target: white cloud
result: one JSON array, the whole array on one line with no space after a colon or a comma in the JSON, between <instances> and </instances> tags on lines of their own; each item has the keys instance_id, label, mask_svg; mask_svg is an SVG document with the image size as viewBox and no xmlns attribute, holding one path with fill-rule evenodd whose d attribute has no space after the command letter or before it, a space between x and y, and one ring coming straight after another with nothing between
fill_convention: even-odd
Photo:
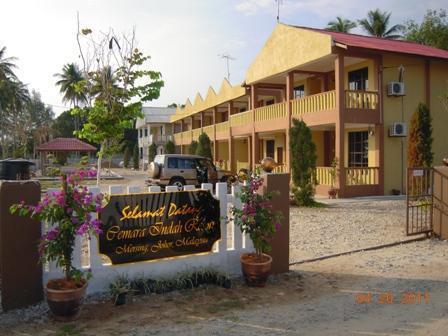
<instances>
[{"instance_id":1,"label":"white cloud","mask_svg":"<svg viewBox=\"0 0 448 336\"><path fill-rule=\"evenodd\" d=\"M237 11L241 12L247 15L253 15L257 13L261 10L265 10L269 8L274 8L275 0L244 0L240 2L235 6L235 7ZM282 0L277 0L280 1Z\"/></svg>"}]
</instances>

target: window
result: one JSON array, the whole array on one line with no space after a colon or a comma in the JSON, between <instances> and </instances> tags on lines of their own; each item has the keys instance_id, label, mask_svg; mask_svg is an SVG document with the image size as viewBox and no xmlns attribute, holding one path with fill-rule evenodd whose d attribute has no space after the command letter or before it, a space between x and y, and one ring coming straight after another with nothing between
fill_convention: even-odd
<instances>
[{"instance_id":1,"label":"window","mask_svg":"<svg viewBox=\"0 0 448 336\"><path fill-rule=\"evenodd\" d=\"M294 87L294 89L293 93L294 99L298 99L304 97L305 95L305 89L304 85L299 85L301 86Z\"/></svg>"},{"instance_id":2,"label":"window","mask_svg":"<svg viewBox=\"0 0 448 336\"><path fill-rule=\"evenodd\" d=\"M178 158L170 157L172 158L168 158L168 168L175 169L195 169L196 167L196 163L194 159L188 159Z\"/></svg>"},{"instance_id":3,"label":"window","mask_svg":"<svg viewBox=\"0 0 448 336\"><path fill-rule=\"evenodd\" d=\"M163 135L164 134L163 130L163 126L160 126L160 135Z\"/></svg>"},{"instance_id":4,"label":"window","mask_svg":"<svg viewBox=\"0 0 448 336\"><path fill-rule=\"evenodd\" d=\"M140 147L140 159L144 158L143 157L143 149L144 148Z\"/></svg>"},{"instance_id":5,"label":"window","mask_svg":"<svg viewBox=\"0 0 448 336\"><path fill-rule=\"evenodd\" d=\"M349 132L349 167L368 167L368 131L362 131L360 132Z\"/></svg>"},{"instance_id":6,"label":"window","mask_svg":"<svg viewBox=\"0 0 448 336\"><path fill-rule=\"evenodd\" d=\"M273 140L267 140L266 143L266 156L269 157L274 158L275 145L275 141Z\"/></svg>"},{"instance_id":7,"label":"window","mask_svg":"<svg viewBox=\"0 0 448 336\"><path fill-rule=\"evenodd\" d=\"M348 74L349 88L351 90L359 90L363 91L367 89L368 85L368 68L366 67L361 69L349 72Z\"/></svg>"},{"instance_id":8,"label":"window","mask_svg":"<svg viewBox=\"0 0 448 336\"><path fill-rule=\"evenodd\" d=\"M139 131L140 137L141 139L143 137L143 133L141 128Z\"/></svg>"},{"instance_id":9,"label":"window","mask_svg":"<svg viewBox=\"0 0 448 336\"><path fill-rule=\"evenodd\" d=\"M145 131L144 133L146 138L147 136L148 138L148 129L145 128L144 132Z\"/></svg>"}]
</instances>

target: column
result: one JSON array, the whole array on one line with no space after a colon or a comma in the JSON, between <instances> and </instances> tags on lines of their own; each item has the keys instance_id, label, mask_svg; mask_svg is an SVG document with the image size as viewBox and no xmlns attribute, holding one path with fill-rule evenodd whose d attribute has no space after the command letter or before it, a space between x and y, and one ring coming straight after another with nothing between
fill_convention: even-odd
<instances>
[{"instance_id":1,"label":"column","mask_svg":"<svg viewBox=\"0 0 448 336\"><path fill-rule=\"evenodd\" d=\"M256 164L258 164L260 160L259 155L259 138L258 133L253 132L252 136L251 147L252 147L251 154L251 166L254 171Z\"/></svg>"},{"instance_id":2,"label":"column","mask_svg":"<svg viewBox=\"0 0 448 336\"><path fill-rule=\"evenodd\" d=\"M228 141L229 146L228 144L229 156L228 154L229 160L229 170L233 172L237 171L236 170L236 166L234 152L234 140L230 134Z\"/></svg>"},{"instance_id":3,"label":"column","mask_svg":"<svg viewBox=\"0 0 448 336\"><path fill-rule=\"evenodd\" d=\"M213 109L212 116L213 134L213 158L215 162L217 161L219 157L218 148L218 144L216 138L216 129L217 111L217 107L216 105Z\"/></svg>"},{"instance_id":4,"label":"column","mask_svg":"<svg viewBox=\"0 0 448 336\"><path fill-rule=\"evenodd\" d=\"M253 160L252 162L251 149L251 136L248 136L247 139L248 162L250 168L251 166L254 170L254 166L256 166L252 164Z\"/></svg>"},{"instance_id":5,"label":"column","mask_svg":"<svg viewBox=\"0 0 448 336\"><path fill-rule=\"evenodd\" d=\"M285 160L284 165L285 163L286 172L290 172L290 165L291 161L290 152L290 146L289 131L291 127L292 117L292 107L291 102L294 98L294 72L289 72L286 77L286 101L287 103L286 108L287 128L285 131Z\"/></svg>"},{"instance_id":6,"label":"column","mask_svg":"<svg viewBox=\"0 0 448 336\"><path fill-rule=\"evenodd\" d=\"M336 96L336 100L337 114L335 126L335 155L338 159L339 171L338 182L339 180L339 195L344 198L345 180L345 169L344 138L345 134L344 133L345 99L344 72L344 54L338 54L335 60L335 76Z\"/></svg>"},{"instance_id":7,"label":"column","mask_svg":"<svg viewBox=\"0 0 448 336\"><path fill-rule=\"evenodd\" d=\"M376 77L376 89L378 92L378 112L380 116L380 123L375 126L375 152L376 164L379 168L378 175L379 193L384 195L384 126L383 119L384 121L383 108L383 73L382 56L378 56L380 57L374 59L374 66Z\"/></svg>"}]
</instances>

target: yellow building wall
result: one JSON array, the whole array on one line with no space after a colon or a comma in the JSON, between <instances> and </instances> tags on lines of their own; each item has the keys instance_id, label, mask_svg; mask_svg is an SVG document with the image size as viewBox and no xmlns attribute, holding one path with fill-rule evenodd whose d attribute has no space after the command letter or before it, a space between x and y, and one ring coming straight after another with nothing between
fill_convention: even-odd
<instances>
[{"instance_id":1,"label":"yellow building wall","mask_svg":"<svg viewBox=\"0 0 448 336\"><path fill-rule=\"evenodd\" d=\"M267 148L266 143L269 140L274 140L274 158L273 158L278 164L279 160L278 153L278 148L282 148L283 161L283 165L285 162L286 150L285 135L282 133L279 133L272 135L272 137L262 139L263 143L263 150L261 154L262 156L260 160L266 157L267 157L267 153L266 148Z\"/></svg>"},{"instance_id":2,"label":"yellow building wall","mask_svg":"<svg viewBox=\"0 0 448 336\"><path fill-rule=\"evenodd\" d=\"M324 166L324 132L322 131L312 131L312 140L316 146L317 160L316 165L319 166Z\"/></svg>"},{"instance_id":3,"label":"yellow building wall","mask_svg":"<svg viewBox=\"0 0 448 336\"><path fill-rule=\"evenodd\" d=\"M214 159L217 160L223 160L228 161L229 159L229 151L228 142L226 141L219 141L217 142L218 146L218 157Z\"/></svg>"},{"instance_id":4,"label":"yellow building wall","mask_svg":"<svg viewBox=\"0 0 448 336\"><path fill-rule=\"evenodd\" d=\"M248 166L249 160L249 156L248 149L249 151L248 142L246 138L244 139L235 139L234 142L235 154L235 158L237 170L241 168L249 168Z\"/></svg>"},{"instance_id":5,"label":"yellow building wall","mask_svg":"<svg viewBox=\"0 0 448 336\"><path fill-rule=\"evenodd\" d=\"M443 94L448 94L448 62L432 61L430 67L430 87L431 91L430 110L433 120L432 127L433 125L433 139L434 165L437 166L442 164L441 160L445 157L448 157L448 139L447 135L448 119L448 105L445 106L441 98Z\"/></svg>"},{"instance_id":6,"label":"yellow building wall","mask_svg":"<svg viewBox=\"0 0 448 336\"><path fill-rule=\"evenodd\" d=\"M385 55L383 59L384 114L384 125L385 129L384 148L385 194L390 194L392 189L405 190L407 159L407 137L389 137L389 127L395 122L405 121L409 128L411 116L420 102L424 102L425 97L424 76L424 61L420 58L407 57L392 55ZM398 80L398 68L401 64L405 67L404 80L406 96L400 97L387 97L387 83ZM439 137L443 134L434 134L435 137Z\"/></svg>"}]
</instances>

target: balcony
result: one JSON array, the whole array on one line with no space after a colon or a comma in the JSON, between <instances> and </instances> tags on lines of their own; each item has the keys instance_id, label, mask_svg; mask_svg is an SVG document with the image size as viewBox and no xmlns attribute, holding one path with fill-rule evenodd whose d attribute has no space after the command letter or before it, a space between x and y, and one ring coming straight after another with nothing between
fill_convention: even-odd
<instances>
[{"instance_id":1,"label":"balcony","mask_svg":"<svg viewBox=\"0 0 448 336\"><path fill-rule=\"evenodd\" d=\"M286 111L287 103L285 102L275 104L266 106L255 109L255 121L257 122L280 118L285 118L286 116Z\"/></svg>"},{"instance_id":2,"label":"balcony","mask_svg":"<svg viewBox=\"0 0 448 336\"><path fill-rule=\"evenodd\" d=\"M203 132L207 134L207 136L211 139L213 139L214 135L214 130L215 126L214 125L210 125L208 126L204 126L202 129Z\"/></svg>"},{"instance_id":3,"label":"balcony","mask_svg":"<svg viewBox=\"0 0 448 336\"><path fill-rule=\"evenodd\" d=\"M300 116L302 115L320 111L332 110L336 109L336 91L334 90L308 96L298 99L292 101L292 116Z\"/></svg>"},{"instance_id":4,"label":"balcony","mask_svg":"<svg viewBox=\"0 0 448 336\"><path fill-rule=\"evenodd\" d=\"M249 111L243 112L235 114L230 116L230 126L232 127L239 126L243 126L248 124L252 124L253 120L253 111L251 110Z\"/></svg>"}]
</instances>

